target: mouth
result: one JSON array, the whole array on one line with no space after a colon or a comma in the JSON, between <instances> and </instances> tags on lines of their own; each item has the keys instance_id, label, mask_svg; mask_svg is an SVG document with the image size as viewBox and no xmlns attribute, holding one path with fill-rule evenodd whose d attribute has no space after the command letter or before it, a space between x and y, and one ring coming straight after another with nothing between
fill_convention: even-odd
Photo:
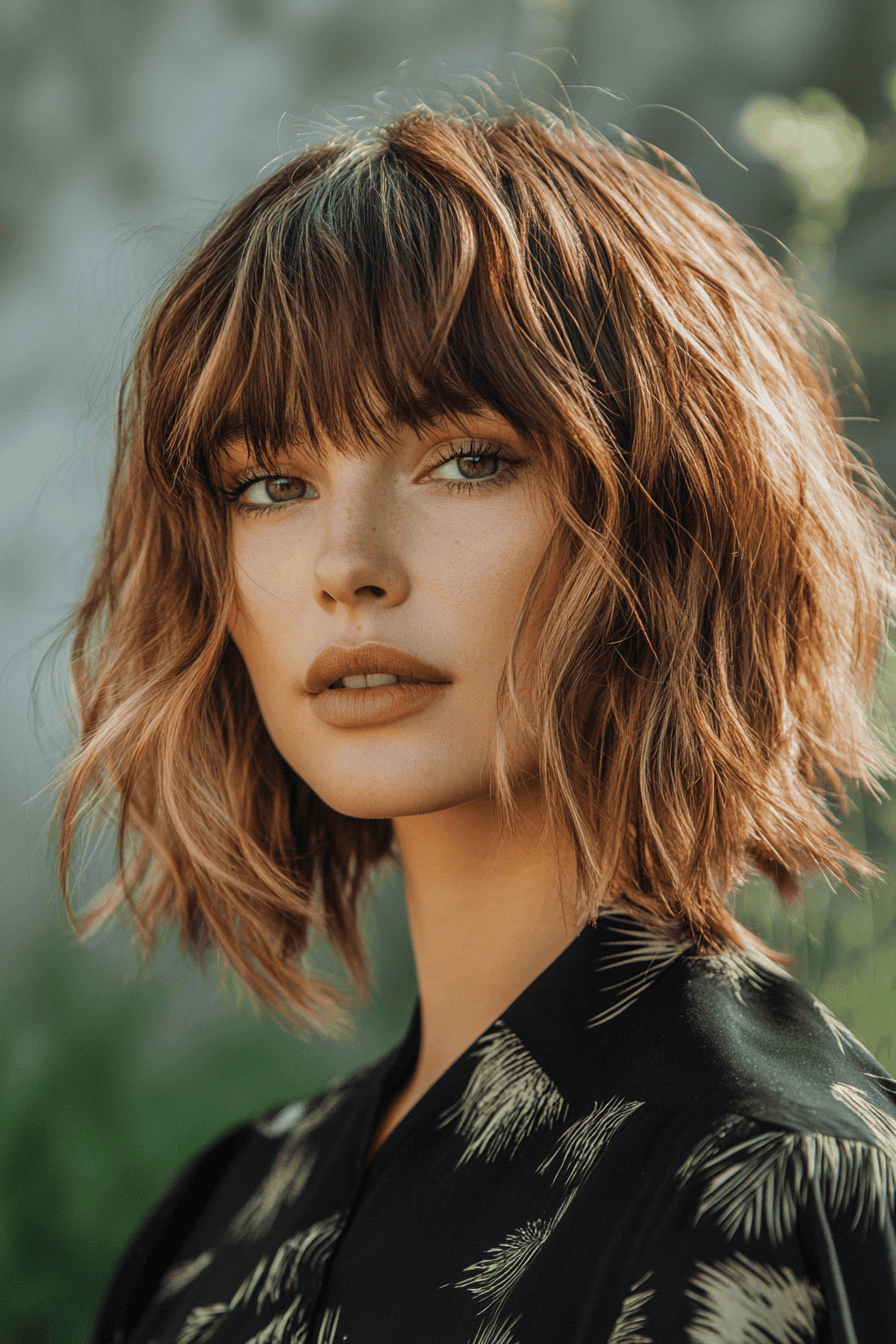
<instances>
[{"instance_id":1,"label":"mouth","mask_svg":"<svg viewBox=\"0 0 896 1344\"><path fill-rule=\"evenodd\" d=\"M328 689L341 689L358 690L395 684L421 684L420 679L401 677L390 674L367 674L355 676L347 676L331 684Z\"/></svg>"},{"instance_id":2,"label":"mouth","mask_svg":"<svg viewBox=\"0 0 896 1344\"><path fill-rule=\"evenodd\" d=\"M437 665L407 651L378 641L365 641L359 644L348 645L334 644L322 650L313 660L306 674L304 688L307 695L314 696L333 692L365 689L371 691L397 685L445 684L451 680Z\"/></svg>"},{"instance_id":3,"label":"mouth","mask_svg":"<svg viewBox=\"0 0 896 1344\"><path fill-rule=\"evenodd\" d=\"M354 729L384 725L420 712L437 703L448 690L448 683L433 682L384 674L372 674L368 677L349 676L310 697L311 712L323 722L335 728Z\"/></svg>"}]
</instances>

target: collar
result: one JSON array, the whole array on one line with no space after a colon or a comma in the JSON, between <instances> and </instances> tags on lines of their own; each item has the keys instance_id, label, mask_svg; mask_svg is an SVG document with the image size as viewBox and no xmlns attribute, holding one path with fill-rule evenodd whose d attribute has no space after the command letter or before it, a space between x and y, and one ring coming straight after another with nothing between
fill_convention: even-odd
<instances>
[{"instance_id":1,"label":"collar","mask_svg":"<svg viewBox=\"0 0 896 1344\"><path fill-rule=\"evenodd\" d=\"M578 1109L593 1105L595 1070L603 1071L617 1056L626 1057L632 1014L639 1012L654 983L680 958L693 950L694 944L648 930L632 916L615 907L599 913L595 923L588 923L567 947L516 998L432 1086L468 1076L477 1061L502 1032L512 1031L566 1100ZM384 1061L383 1088L389 1094L399 1089L412 1072L420 1049L420 1003L418 995L404 1039Z\"/></svg>"}]
</instances>

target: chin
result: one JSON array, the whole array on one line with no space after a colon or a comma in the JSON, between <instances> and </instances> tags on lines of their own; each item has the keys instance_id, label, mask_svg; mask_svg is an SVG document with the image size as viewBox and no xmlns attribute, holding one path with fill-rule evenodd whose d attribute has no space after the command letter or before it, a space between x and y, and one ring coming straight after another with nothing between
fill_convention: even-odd
<instances>
[{"instance_id":1,"label":"chin","mask_svg":"<svg viewBox=\"0 0 896 1344\"><path fill-rule=\"evenodd\" d=\"M342 799L330 799L325 797L323 800L331 810L344 816L359 819L378 820L391 819L394 814L391 810L373 807L369 804L369 799L366 803L359 800L355 803L349 803Z\"/></svg>"},{"instance_id":2,"label":"chin","mask_svg":"<svg viewBox=\"0 0 896 1344\"><path fill-rule=\"evenodd\" d=\"M405 781L403 787L377 789L366 785L356 791L338 787L322 789L310 781L306 781L328 807L345 816L361 819L392 819L397 817L436 814L464 804L482 796L481 790L446 790L443 782L437 786L427 787L423 785L417 790L409 790Z\"/></svg>"}]
</instances>

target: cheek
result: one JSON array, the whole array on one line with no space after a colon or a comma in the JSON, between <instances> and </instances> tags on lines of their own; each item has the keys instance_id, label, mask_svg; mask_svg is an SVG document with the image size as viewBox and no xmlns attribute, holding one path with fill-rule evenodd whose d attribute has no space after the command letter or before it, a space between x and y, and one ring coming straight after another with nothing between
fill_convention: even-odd
<instances>
[{"instance_id":1,"label":"cheek","mask_svg":"<svg viewBox=\"0 0 896 1344\"><path fill-rule=\"evenodd\" d=\"M258 658L259 653L272 638L276 643L277 619L283 615L283 602L277 600L277 587L276 556L270 555L270 549L244 543L234 545L234 593L227 615L227 625L232 637L245 658ZM280 575L281 588L285 583Z\"/></svg>"},{"instance_id":2,"label":"cheek","mask_svg":"<svg viewBox=\"0 0 896 1344\"><path fill-rule=\"evenodd\" d=\"M236 592L227 613L226 622L230 636L249 668L252 658L251 643L251 633L253 629L253 624L247 613L245 601L241 594Z\"/></svg>"},{"instance_id":3,"label":"cheek","mask_svg":"<svg viewBox=\"0 0 896 1344\"><path fill-rule=\"evenodd\" d=\"M519 613L527 591L550 541L551 531L526 514L517 528L506 531L498 544L491 549L491 562L488 571L478 567L476 582L480 585L498 616L511 618L511 628ZM549 599L545 596L556 584L558 561L555 560L542 584L537 608L542 614ZM534 608L530 620L536 619Z\"/></svg>"},{"instance_id":4,"label":"cheek","mask_svg":"<svg viewBox=\"0 0 896 1344\"><path fill-rule=\"evenodd\" d=\"M471 519L471 526L441 545L434 529L425 540L425 568L432 575L438 575L447 592L456 600L473 599L491 606L503 616L509 607L521 600L543 553L548 537L526 511L491 519L483 516Z\"/></svg>"},{"instance_id":5,"label":"cheek","mask_svg":"<svg viewBox=\"0 0 896 1344\"><path fill-rule=\"evenodd\" d=\"M243 623L239 603L239 595L235 592L226 614L225 620L228 631L238 648L241 648L242 627Z\"/></svg>"},{"instance_id":6,"label":"cheek","mask_svg":"<svg viewBox=\"0 0 896 1344\"><path fill-rule=\"evenodd\" d=\"M273 684L277 679L278 654L276 630L270 619L266 620L264 611L253 607L246 599L245 594L237 592L227 614L227 625L230 636L241 656L260 705L263 706Z\"/></svg>"}]
</instances>

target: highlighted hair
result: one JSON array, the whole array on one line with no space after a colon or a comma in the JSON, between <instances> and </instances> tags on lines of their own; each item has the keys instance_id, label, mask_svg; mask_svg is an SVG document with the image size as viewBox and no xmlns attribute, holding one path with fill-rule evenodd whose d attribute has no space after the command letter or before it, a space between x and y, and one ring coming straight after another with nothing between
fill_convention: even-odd
<instances>
[{"instance_id":1,"label":"highlighted hair","mask_svg":"<svg viewBox=\"0 0 896 1344\"><path fill-rule=\"evenodd\" d=\"M771 878L785 903L800 901L799 874L822 869L881 875L837 830L823 794L830 787L846 810L843 776L872 789L896 764L874 734L870 711L896 589L893 517L873 468L861 465L846 445L824 352L830 328L800 304L785 276L671 159L632 140L615 146L571 115L563 122L534 107L499 114L439 113L421 105L381 125L310 148L282 165L217 221L146 317L120 400L117 453L93 572L67 627L78 724L60 779L60 877L68 915L82 934L127 901L147 957L163 924L172 922L195 957L216 946L261 1001L297 1028L336 1033L345 1023L346 996L303 965L312 928L331 942L365 999L370 975L358 919L370 879L384 861L397 859L391 820L345 817L323 803L275 750L226 621L235 593L228 520L216 466L222 441L238 426L263 468L288 441L377 446L388 423L421 424L484 404L505 417L533 451L557 524L522 608L498 698L493 791L503 826L515 819L504 719L520 698L516 648L541 581L559 551L563 578L541 631L525 693L549 818L575 843L579 910L619 903L705 954L762 943L736 921L725 900L752 868ZM72 916L66 880L83 800L118 807L117 878L85 915Z\"/></svg>"}]
</instances>

